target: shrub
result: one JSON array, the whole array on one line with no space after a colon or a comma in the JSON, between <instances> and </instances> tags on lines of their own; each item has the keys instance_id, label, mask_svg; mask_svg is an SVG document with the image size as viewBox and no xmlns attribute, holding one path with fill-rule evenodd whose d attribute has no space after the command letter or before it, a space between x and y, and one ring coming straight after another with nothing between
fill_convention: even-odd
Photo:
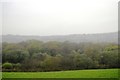
<instances>
[{"instance_id":1,"label":"shrub","mask_svg":"<svg viewBox=\"0 0 120 80\"><path fill-rule=\"evenodd\" d=\"M21 64L19 63L15 64L13 64L13 67L16 68L20 68L21 66Z\"/></svg>"},{"instance_id":2,"label":"shrub","mask_svg":"<svg viewBox=\"0 0 120 80\"><path fill-rule=\"evenodd\" d=\"M9 63L7 62L5 63L1 66L5 69L12 69L13 67L12 63Z\"/></svg>"}]
</instances>

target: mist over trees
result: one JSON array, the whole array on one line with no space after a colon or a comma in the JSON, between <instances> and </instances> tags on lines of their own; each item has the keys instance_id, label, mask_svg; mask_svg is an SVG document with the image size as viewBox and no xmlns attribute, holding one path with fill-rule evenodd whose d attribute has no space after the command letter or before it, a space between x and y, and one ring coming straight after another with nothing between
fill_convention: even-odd
<instances>
[{"instance_id":1,"label":"mist over trees","mask_svg":"<svg viewBox=\"0 0 120 80\"><path fill-rule=\"evenodd\" d=\"M89 34L78 34L64 35L60 35L46 36L34 36L30 35L32 36L28 36L22 35L24 36L20 35L6 35L0 36L0 40L1 39L1 37L3 42L16 43L29 40L34 39L35 40L44 41L42 42L55 41L63 42L67 41L77 43L81 43L85 42L83 43L87 42L98 43L103 43L101 42L108 43L118 43L118 32L113 32L109 33L103 33Z\"/></svg>"},{"instance_id":2,"label":"mist over trees","mask_svg":"<svg viewBox=\"0 0 120 80\"><path fill-rule=\"evenodd\" d=\"M29 41L25 41L18 43L11 43L3 42L2 45L2 60L3 66L2 64L3 71L53 71L70 70L89 69L108 68L118 68L120 63L117 61L119 61L118 54L118 48L119 50L118 44L112 43L86 43L88 42L82 43L76 43L67 41L63 42L54 41L44 42L36 40L27 40Z\"/></svg>"}]
</instances>

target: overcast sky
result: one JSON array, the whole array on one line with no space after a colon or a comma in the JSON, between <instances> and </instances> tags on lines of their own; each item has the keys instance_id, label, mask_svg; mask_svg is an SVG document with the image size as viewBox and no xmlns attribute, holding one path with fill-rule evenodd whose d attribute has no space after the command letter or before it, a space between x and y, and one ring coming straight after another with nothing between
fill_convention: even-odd
<instances>
[{"instance_id":1,"label":"overcast sky","mask_svg":"<svg viewBox=\"0 0 120 80\"><path fill-rule=\"evenodd\" d=\"M38 35L42 36L49 35L59 35L76 34L80 34L99 33L114 32L118 30L118 1L120 0L3 0L2 3L2 7L0 7L2 14L0 12L0 16L2 16L2 20L1 19L0 22L2 21L2 32L4 34L24 35ZM0 4L1 6L1 2ZM1 28L1 24L0 26Z\"/></svg>"}]
</instances>

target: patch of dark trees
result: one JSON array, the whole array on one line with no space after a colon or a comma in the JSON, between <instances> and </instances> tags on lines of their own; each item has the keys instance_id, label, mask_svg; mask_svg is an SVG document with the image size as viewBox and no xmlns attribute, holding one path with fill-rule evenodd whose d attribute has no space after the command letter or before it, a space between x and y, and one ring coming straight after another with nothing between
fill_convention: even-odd
<instances>
[{"instance_id":1,"label":"patch of dark trees","mask_svg":"<svg viewBox=\"0 0 120 80\"><path fill-rule=\"evenodd\" d=\"M91 69L111 68L119 68L119 59L120 61L118 53L119 48L117 44L111 43L74 43L66 41L64 42L51 41L47 42L43 42L35 40L31 40L27 41L18 43L9 43L3 42L2 45L2 70L5 71L42 71L55 71L72 70Z\"/></svg>"}]
</instances>

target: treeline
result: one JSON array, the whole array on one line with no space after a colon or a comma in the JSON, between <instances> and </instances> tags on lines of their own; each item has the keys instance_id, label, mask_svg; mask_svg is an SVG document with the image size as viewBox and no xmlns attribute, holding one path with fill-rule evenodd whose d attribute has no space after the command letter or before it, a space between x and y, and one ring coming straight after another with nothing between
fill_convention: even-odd
<instances>
[{"instance_id":1,"label":"treeline","mask_svg":"<svg viewBox=\"0 0 120 80\"><path fill-rule=\"evenodd\" d=\"M29 40L29 41L17 43L9 43L3 42L2 45L2 70L5 71L52 71L69 70L88 69L107 68L118 68L120 63L117 61L119 61L118 54L118 46L117 44L109 43L79 43L63 42L59 42L53 41L47 42L43 42L35 40Z\"/></svg>"}]
</instances>

